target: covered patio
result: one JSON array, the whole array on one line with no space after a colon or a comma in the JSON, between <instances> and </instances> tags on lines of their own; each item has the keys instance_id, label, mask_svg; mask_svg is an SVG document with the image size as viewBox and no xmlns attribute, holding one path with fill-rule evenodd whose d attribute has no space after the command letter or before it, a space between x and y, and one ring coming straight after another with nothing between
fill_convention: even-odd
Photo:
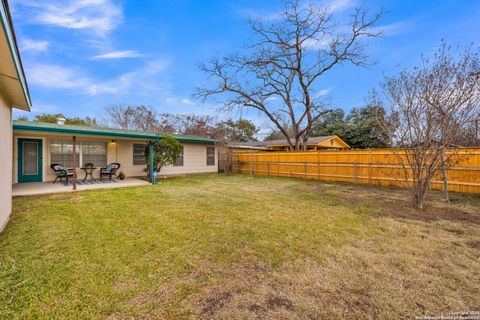
<instances>
[{"instance_id":1,"label":"covered patio","mask_svg":"<svg viewBox=\"0 0 480 320\"><path fill-rule=\"evenodd\" d=\"M66 184L62 183L42 182L32 182L28 183L19 183L13 184L13 190L12 197L39 195L56 193L71 192L75 191L72 187L72 183ZM97 183L84 183L78 182L76 188L77 191L97 189L119 188L124 187L142 186L151 184L147 181L140 178L127 178L123 180L103 180L102 182L98 181Z\"/></svg>"},{"instance_id":2,"label":"covered patio","mask_svg":"<svg viewBox=\"0 0 480 320\"><path fill-rule=\"evenodd\" d=\"M153 162L153 144L163 138L163 134L151 132L91 126L65 124L63 117L58 119L57 123L32 122L17 120L13 123L14 137L14 161L12 169L13 196L50 193L75 189L82 190L87 189L106 188L134 184L146 184L146 181L131 178L146 177L146 167ZM166 175L213 172L217 171L216 162L217 154L214 140L201 137L182 135L173 135L182 145L181 155L174 164L164 167L161 172ZM148 179L152 184L156 181L154 173L150 171ZM130 178L122 181L119 177Z\"/></svg>"},{"instance_id":3,"label":"covered patio","mask_svg":"<svg viewBox=\"0 0 480 320\"><path fill-rule=\"evenodd\" d=\"M14 155L17 159L13 169L14 179L14 190L18 188L15 184L36 185L40 182L52 182L51 190L61 190L67 187L74 190L78 187L86 187L99 188L119 183L118 178L120 174L129 178L145 176L144 170L147 163L152 161L152 157L147 157L145 149L149 146L151 155L154 142L163 137L154 133L123 130L120 129L70 125L65 124L63 118L59 118L57 123L47 123L18 121L14 121ZM21 189L31 189L22 185ZM154 181L152 176L149 181Z\"/></svg>"}]
</instances>

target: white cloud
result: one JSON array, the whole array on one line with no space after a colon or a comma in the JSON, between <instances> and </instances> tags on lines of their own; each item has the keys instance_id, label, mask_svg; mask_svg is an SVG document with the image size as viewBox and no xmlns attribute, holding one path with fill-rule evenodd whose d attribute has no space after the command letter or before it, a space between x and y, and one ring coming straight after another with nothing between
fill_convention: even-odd
<instances>
[{"instance_id":1,"label":"white cloud","mask_svg":"<svg viewBox=\"0 0 480 320\"><path fill-rule=\"evenodd\" d=\"M32 106L31 112L34 113L41 113L39 112L46 113L52 113L59 112L60 109L56 106L48 103L38 102L40 103L35 102L34 103Z\"/></svg>"},{"instance_id":2,"label":"white cloud","mask_svg":"<svg viewBox=\"0 0 480 320\"><path fill-rule=\"evenodd\" d=\"M192 113L204 115L210 115L219 118L222 116L222 112L219 110L220 106L215 104L205 103L198 101L193 100L180 95L181 96L168 96L159 100L159 104L163 106L169 113L177 114L187 114Z\"/></svg>"},{"instance_id":3,"label":"white cloud","mask_svg":"<svg viewBox=\"0 0 480 320\"><path fill-rule=\"evenodd\" d=\"M324 3L325 6L329 8L332 12L341 12L351 8L356 5L356 1L350 0L331 0L333 1L328 1Z\"/></svg>"},{"instance_id":4,"label":"white cloud","mask_svg":"<svg viewBox=\"0 0 480 320\"><path fill-rule=\"evenodd\" d=\"M177 105L197 106L201 106L198 103L188 98L174 97L167 97L165 100L166 104Z\"/></svg>"},{"instance_id":5,"label":"white cloud","mask_svg":"<svg viewBox=\"0 0 480 320\"><path fill-rule=\"evenodd\" d=\"M30 51L37 51L42 52L47 50L49 45L49 42L45 40L36 40L25 38L23 38L21 42L20 50L23 52Z\"/></svg>"},{"instance_id":6,"label":"white cloud","mask_svg":"<svg viewBox=\"0 0 480 320\"><path fill-rule=\"evenodd\" d=\"M87 76L83 70L75 69L71 69L56 65L37 64L27 69L27 75L30 83L46 88L57 89L65 89L76 90L80 93L87 94L92 96L104 94L127 94L146 95L163 87L158 84L159 82L156 76L168 67L170 61L164 60L156 60L149 63L142 68L121 74L114 78L103 81L99 81Z\"/></svg>"},{"instance_id":7,"label":"white cloud","mask_svg":"<svg viewBox=\"0 0 480 320\"><path fill-rule=\"evenodd\" d=\"M312 39L307 39L307 40L303 42L303 47L307 49L319 50L323 49L328 48L329 44L330 44L331 38L327 39L328 38L320 39L314 39L310 38Z\"/></svg>"},{"instance_id":8,"label":"white cloud","mask_svg":"<svg viewBox=\"0 0 480 320\"><path fill-rule=\"evenodd\" d=\"M98 35L105 35L113 30L120 24L123 19L122 7L111 0L74 0L66 1L54 0L49 2L36 0L16 0L13 4L29 10L28 14L25 14L25 21L29 22L66 28L71 29L86 29ZM26 10L16 8L15 12L23 12Z\"/></svg>"},{"instance_id":9,"label":"white cloud","mask_svg":"<svg viewBox=\"0 0 480 320\"><path fill-rule=\"evenodd\" d=\"M412 27L412 24L407 22L395 22L397 23L393 23L386 25L375 27L370 30L373 32L381 32L383 36L391 36L399 34L405 32Z\"/></svg>"},{"instance_id":10,"label":"white cloud","mask_svg":"<svg viewBox=\"0 0 480 320\"><path fill-rule=\"evenodd\" d=\"M95 95L107 93L124 94L128 93L140 95L147 95L151 92L161 90L164 86L159 85L156 76L162 72L169 66L170 62L167 60L154 60L143 67L139 69L121 74L121 75L113 79L106 81L93 84L86 88L87 93L91 95Z\"/></svg>"},{"instance_id":11,"label":"white cloud","mask_svg":"<svg viewBox=\"0 0 480 320\"><path fill-rule=\"evenodd\" d=\"M407 31L412 27L411 23L404 21L397 22L385 25L369 27L369 33L378 33L385 37L393 36L399 34L403 33ZM302 44L305 49L317 50L328 49L332 40L333 40L334 35L327 35L320 39L308 39ZM348 24L344 24L339 26L338 30L340 35L343 34L347 34L351 32L351 28ZM366 38L363 39L366 40Z\"/></svg>"},{"instance_id":12,"label":"white cloud","mask_svg":"<svg viewBox=\"0 0 480 320\"><path fill-rule=\"evenodd\" d=\"M190 99L186 98L182 98L184 99L181 99L181 103L183 104L190 105L196 105L196 103Z\"/></svg>"},{"instance_id":13,"label":"white cloud","mask_svg":"<svg viewBox=\"0 0 480 320\"><path fill-rule=\"evenodd\" d=\"M264 21L274 21L282 18L282 14L283 10L267 11L256 9L247 8L238 10L238 15L248 18L258 19L260 18ZM331 0L329 1L313 1L312 3L315 7L320 8L327 8L330 12L335 13L342 12L355 6L358 0ZM307 1L303 1L301 4L302 8L306 8L307 4L311 4Z\"/></svg>"},{"instance_id":14,"label":"white cloud","mask_svg":"<svg viewBox=\"0 0 480 320\"><path fill-rule=\"evenodd\" d=\"M55 65L40 64L36 64L27 69L27 75L30 83L43 87L61 89L78 89L83 88L89 85L90 81L87 77L82 77L78 71Z\"/></svg>"},{"instance_id":15,"label":"white cloud","mask_svg":"<svg viewBox=\"0 0 480 320\"><path fill-rule=\"evenodd\" d=\"M138 52L134 50L125 50L121 51L114 51L108 52L98 55L92 57L91 59L95 60L108 59L112 59L133 58L140 57L143 55Z\"/></svg>"},{"instance_id":16,"label":"white cloud","mask_svg":"<svg viewBox=\"0 0 480 320\"><path fill-rule=\"evenodd\" d=\"M322 89L317 92L314 96L314 98L319 98L328 94L332 89L333 88L329 88L327 89Z\"/></svg>"},{"instance_id":17,"label":"white cloud","mask_svg":"<svg viewBox=\"0 0 480 320\"><path fill-rule=\"evenodd\" d=\"M280 100L280 98L276 96L271 96L266 99L264 100L269 101L276 101Z\"/></svg>"}]
</instances>

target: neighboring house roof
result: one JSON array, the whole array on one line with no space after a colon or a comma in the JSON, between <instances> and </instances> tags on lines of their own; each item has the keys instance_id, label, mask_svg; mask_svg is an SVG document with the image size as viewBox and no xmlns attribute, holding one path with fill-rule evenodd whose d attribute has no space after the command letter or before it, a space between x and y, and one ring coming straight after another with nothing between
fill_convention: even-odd
<instances>
[{"instance_id":1,"label":"neighboring house roof","mask_svg":"<svg viewBox=\"0 0 480 320\"><path fill-rule=\"evenodd\" d=\"M241 143L242 146L261 147L287 146L288 146L288 144L287 139L279 139L277 140L259 141L255 142L251 142ZM331 135L333 136L328 136L310 137L307 142L307 145L316 145L321 144L321 143L332 139L336 139L340 144L344 145L344 147L349 148L350 146L342 140L342 139L335 135ZM294 139L291 141L294 142Z\"/></svg>"},{"instance_id":2,"label":"neighboring house roof","mask_svg":"<svg viewBox=\"0 0 480 320\"><path fill-rule=\"evenodd\" d=\"M84 135L103 136L114 137L133 138L151 140L159 140L166 134L144 131L128 130L124 129L77 125L67 125L69 124L60 125L56 123L48 123L31 121L13 120L13 130L22 130L40 132L47 132ZM188 143L202 143L211 144L215 143L215 140L207 138L189 135L175 134L171 134L174 138L181 142Z\"/></svg>"},{"instance_id":3,"label":"neighboring house roof","mask_svg":"<svg viewBox=\"0 0 480 320\"><path fill-rule=\"evenodd\" d=\"M276 140L259 141L253 142L249 142L243 143L243 145L256 146L269 146L284 145L288 144L287 139L278 139ZM321 142L329 139L333 137L334 136L321 136L319 137L312 137L308 139L308 144L317 144ZM292 142L296 141L292 137Z\"/></svg>"},{"instance_id":4,"label":"neighboring house roof","mask_svg":"<svg viewBox=\"0 0 480 320\"><path fill-rule=\"evenodd\" d=\"M0 7L0 22L1 26L0 31L0 91L10 105L17 108L30 111L31 101L27 84L20 56L17 44L12 21L7 1L5 0L1 0Z\"/></svg>"},{"instance_id":5,"label":"neighboring house roof","mask_svg":"<svg viewBox=\"0 0 480 320\"><path fill-rule=\"evenodd\" d=\"M269 148L265 147L258 146L254 146L244 145L243 143L239 142L236 142L232 143L228 143L226 146L230 148L240 149L257 150L269 150Z\"/></svg>"}]
</instances>

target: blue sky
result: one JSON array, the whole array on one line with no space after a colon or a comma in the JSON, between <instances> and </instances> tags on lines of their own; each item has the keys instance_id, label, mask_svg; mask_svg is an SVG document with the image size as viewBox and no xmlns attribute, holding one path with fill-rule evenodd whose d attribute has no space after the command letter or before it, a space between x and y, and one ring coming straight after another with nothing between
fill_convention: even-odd
<instances>
[{"instance_id":1,"label":"blue sky","mask_svg":"<svg viewBox=\"0 0 480 320\"><path fill-rule=\"evenodd\" d=\"M219 112L213 103L203 104L192 99L191 95L195 87L206 83L205 78L197 66L215 54L236 51L249 37L248 17L259 15L272 18L282 6L281 1L207 1L79 0L10 0L16 32L33 103L33 112L28 114L31 119L35 113L63 113L67 116L100 118L105 105L121 103L150 105L159 112L208 114L224 118L230 116ZM370 1L362 1L371 11L383 7L388 12L379 24L384 31L384 37L367 42L367 53L377 62L371 70L345 65L326 75L319 84L319 89L327 92L334 106L348 110L362 105L369 90L377 86L384 74L390 75L405 67L418 63L422 53L431 54L443 39L452 44L463 46L470 44L480 45L480 2L474 0ZM354 0L330 0L322 3L336 8L340 15L346 15L358 2ZM267 131L264 118L255 113L249 113L242 116L253 120ZM26 113L16 110L15 117Z\"/></svg>"}]
</instances>

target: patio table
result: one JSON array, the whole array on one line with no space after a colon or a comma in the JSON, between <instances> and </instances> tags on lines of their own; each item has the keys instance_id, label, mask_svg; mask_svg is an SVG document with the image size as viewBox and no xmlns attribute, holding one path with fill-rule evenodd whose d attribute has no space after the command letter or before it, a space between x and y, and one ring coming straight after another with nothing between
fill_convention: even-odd
<instances>
[{"instance_id":1,"label":"patio table","mask_svg":"<svg viewBox=\"0 0 480 320\"><path fill-rule=\"evenodd\" d=\"M83 181L84 182L86 181L87 177L90 177L90 181L96 181L96 180L93 176L93 172L98 168L96 167L82 167L79 169L84 170L85 174Z\"/></svg>"}]
</instances>

